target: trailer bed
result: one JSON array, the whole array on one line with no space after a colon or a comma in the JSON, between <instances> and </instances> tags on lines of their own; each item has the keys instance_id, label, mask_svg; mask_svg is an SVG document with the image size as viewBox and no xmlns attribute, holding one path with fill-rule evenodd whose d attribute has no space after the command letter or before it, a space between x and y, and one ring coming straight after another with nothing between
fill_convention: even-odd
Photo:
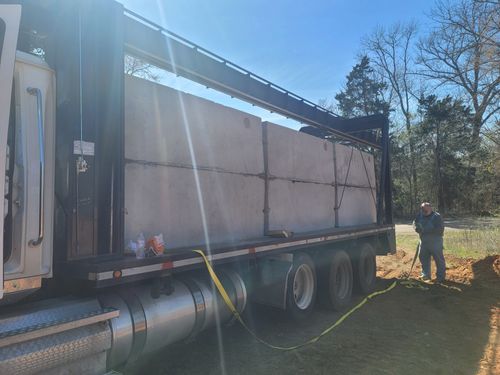
<instances>
[{"instance_id":1,"label":"trailer bed","mask_svg":"<svg viewBox=\"0 0 500 375\"><path fill-rule=\"evenodd\" d=\"M164 255L139 259L131 255L115 255L95 257L62 263L60 269L66 278L81 280L94 287L104 287L154 277L162 277L176 272L203 267L203 261L201 257L192 251L196 249L202 250L208 255L208 259L215 265L239 260L255 258L275 254L324 245L346 240L353 240L365 237L381 235L389 239L387 249L377 255L383 255L396 250L391 244L395 238L394 225L379 225L373 224L371 225L336 228L325 230L300 233L287 238L263 237L243 242L211 244L210 252L205 245L168 249Z\"/></svg>"}]
</instances>

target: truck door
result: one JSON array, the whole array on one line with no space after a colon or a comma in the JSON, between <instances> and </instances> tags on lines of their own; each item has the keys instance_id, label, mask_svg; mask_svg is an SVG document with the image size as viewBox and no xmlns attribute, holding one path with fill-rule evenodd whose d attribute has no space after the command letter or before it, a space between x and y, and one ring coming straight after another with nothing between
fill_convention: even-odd
<instances>
[{"instance_id":1,"label":"truck door","mask_svg":"<svg viewBox=\"0 0 500 375\"><path fill-rule=\"evenodd\" d=\"M14 66L21 13L21 6L17 5L0 5L0 177L0 191L5 192L5 178L7 155L7 140L9 121ZM0 228L4 228L5 205L0 203ZM3 262L0 268L0 300L3 296ZM3 230L0 233L0 256L3 260L3 239L4 235Z\"/></svg>"}]
</instances>

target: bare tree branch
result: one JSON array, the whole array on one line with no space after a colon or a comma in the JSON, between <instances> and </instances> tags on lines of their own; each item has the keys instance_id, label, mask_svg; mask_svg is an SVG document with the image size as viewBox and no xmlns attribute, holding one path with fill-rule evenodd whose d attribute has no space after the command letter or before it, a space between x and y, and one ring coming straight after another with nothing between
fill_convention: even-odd
<instances>
[{"instance_id":1,"label":"bare tree branch","mask_svg":"<svg viewBox=\"0 0 500 375\"><path fill-rule=\"evenodd\" d=\"M155 70L156 68L152 65L138 58L129 55L125 55L124 62L124 73L130 75L139 77L153 81L158 81L160 77L159 73Z\"/></svg>"},{"instance_id":2,"label":"bare tree branch","mask_svg":"<svg viewBox=\"0 0 500 375\"><path fill-rule=\"evenodd\" d=\"M415 75L412 70L413 62L412 46L416 37L417 27L415 23L405 24L396 24L389 28L378 27L373 33L364 39L363 44L379 73L388 84L391 94L390 96L394 98L400 113L403 114L408 140L410 159L410 182L411 198L410 205L413 209L417 201L417 177L415 161L415 147L412 135L413 102L417 96L414 92L415 86L414 79Z\"/></svg>"},{"instance_id":3,"label":"bare tree branch","mask_svg":"<svg viewBox=\"0 0 500 375\"><path fill-rule=\"evenodd\" d=\"M455 2L441 0L436 3L431 15L436 25L426 38L422 39L418 44L419 54L418 60L422 67L422 75L435 80L437 85L451 85L462 91L474 110L473 139L478 144L482 126L499 110L500 94L500 3L496 1L474 0L462 0Z\"/></svg>"}]
</instances>

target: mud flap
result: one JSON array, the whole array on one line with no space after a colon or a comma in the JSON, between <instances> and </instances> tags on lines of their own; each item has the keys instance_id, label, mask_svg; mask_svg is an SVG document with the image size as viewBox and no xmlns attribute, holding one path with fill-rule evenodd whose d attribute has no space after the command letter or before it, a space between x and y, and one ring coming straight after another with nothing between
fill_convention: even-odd
<instances>
[{"instance_id":1,"label":"mud flap","mask_svg":"<svg viewBox=\"0 0 500 375\"><path fill-rule=\"evenodd\" d=\"M249 284L250 291L249 295L252 302L268 306L276 307L285 310L286 308L286 300L288 276L293 266L293 254L286 253L275 256L270 256L259 259L257 271L253 276L252 280Z\"/></svg>"}]
</instances>

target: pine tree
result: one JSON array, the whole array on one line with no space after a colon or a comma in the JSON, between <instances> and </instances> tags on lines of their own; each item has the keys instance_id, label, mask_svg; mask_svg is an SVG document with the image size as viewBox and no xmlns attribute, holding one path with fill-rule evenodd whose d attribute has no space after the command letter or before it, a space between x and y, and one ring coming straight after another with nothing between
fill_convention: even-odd
<instances>
[{"instance_id":1,"label":"pine tree","mask_svg":"<svg viewBox=\"0 0 500 375\"><path fill-rule=\"evenodd\" d=\"M419 111L422 116L422 121L415 134L419 137L419 148L422 153L419 163L422 185L419 190L428 199L435 200L439 210L443 213L449 210L455 211L459 209L459 202L466 202L470 196L473 182L467 179L466 155L470 152L472 129L472 116L468 107L461 101L448 96L439 100L435 95L420 98Z\"/></svg>"},{"instance_id":2,"label":"pine tree","mask_svg":"<svg viewBox=\"0 0 500 375\"><path fill-rule=\"evenodd\" d=\"M389 104L383 98L382 94L386 87L385 83L376 80L374 76L374 71L370 64L369 58L365 55L361 59L359 63L355 65L350 73L346 77L347 81L344 90L337 94L335 98L338 102L338 106L341 112L344 117L353 117L366 116L376 114L383 114L388 115L389 109Z\"/></svg>"}]
</instances>

